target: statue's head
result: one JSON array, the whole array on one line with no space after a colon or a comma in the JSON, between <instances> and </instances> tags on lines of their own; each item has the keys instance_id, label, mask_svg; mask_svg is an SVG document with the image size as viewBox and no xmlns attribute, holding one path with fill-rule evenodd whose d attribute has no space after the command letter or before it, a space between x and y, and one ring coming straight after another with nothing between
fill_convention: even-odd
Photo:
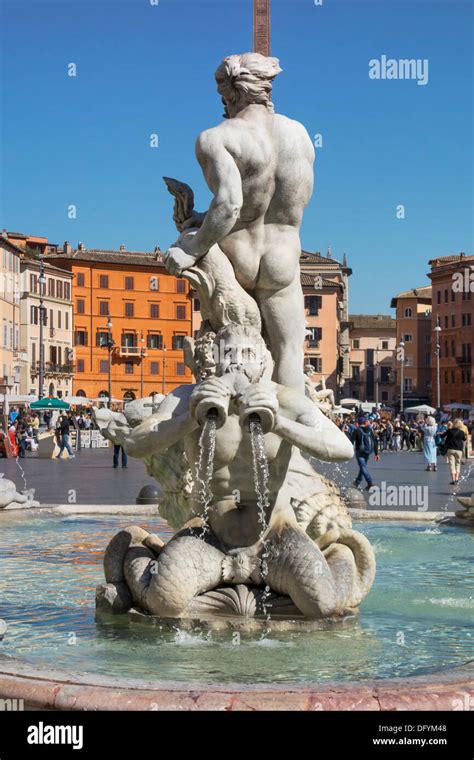
<instances>
[{"instance_id":1,"label":"statue's head","mask_svg":"<svg viewBox=\"0 0 474 760\"><path fill-rule=\"evenodd\" d=\"M232 373L237 375L243 373L252 384L258 382L264 374L266 363L266 345L259 331L251 326L230 324L219 330L215 337L213 351L216 364L216 375L221 377Z\"/></svg>"},{"instance_id":2,"label":"statue's head","mask_svg":"<svg viewBox=\"0 0 474 760\"><path fill-rule=\"evenodd\" d=\"M263 105L273 113L273 107L271 96L273 79L282 71L277 58L267 57L257 53L245 53L240 55L233 55L225 58L216 71L215 75L218 90L225 106L225 117L231 118L248 105L253 104Z\"/></svg>"}]
</instances>

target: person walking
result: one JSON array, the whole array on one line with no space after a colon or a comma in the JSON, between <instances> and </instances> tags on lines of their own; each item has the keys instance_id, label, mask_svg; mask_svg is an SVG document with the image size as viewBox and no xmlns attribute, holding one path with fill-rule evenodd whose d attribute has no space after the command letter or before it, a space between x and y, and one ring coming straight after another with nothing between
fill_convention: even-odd
<instances>
[{"instance_id":1,"label":"person walking","mask_svg":"<svg viewBox=\"0 0 474 760\"><path fill-rule=\"evenodd\" d=\"M426 471L437 471L437 455L436 440L437 428L436 421L433 416L428 416L424 424L420 423L420 428L423 435L423 454L426 465Z\"/></svg>"},{"instance_id":2,"label":"person walking","mask_svg":"<svg viewBox=\"0 0 474 760\"><path fill-rule=\"evenodd\" d=\"M114 444L113 465L114 468L118 468L119 456L121 450L121 456L122 468L127 468L127 461L128 461L126 452L122 446L118 444Z\"/></svg>"},{"instance_id":3,"label":"person walking","mask_svg":"<svg viewBox=\"0 0 474 760\"><path fill-rule=\"evenodd\" d=\"M459 481L464 448L466 439L466 435L463 429L463 424L461 419L455 419L452 428L449 428L444 435L444 445L447 455L448 462L452 479L450 485L456 485Z\"/></svg>"},{"instance_id":4,"label":"person walking","mask_svg":"<svg viewBox=\"0 0 474 760\"><path fill-rule=\"evenodd\" d=\"M368 468L368 460L373 452L375 455L375 461L379 461L379 452L378 441L372 430L368 419L361 416L358 420L358 425L353 434L352 441L354 445L356 459L359 466L359 472L353 484L358 488L363 478L367 481L366 490L369 490L373 485L373 480Z\"/></svg>"},{"instance_id":5,"label":"person walking","mask_svg":"<svg viewBox=\"0 0 474 760\"><path fill-rule=\"evenodd\" d=\"M60 439L59 451L57 459L61 459L64 450L65 448L70 458L76 458L69 442L70 432L70 426L71 422L68 415L62 415L58 422L58 427Z\"/></svg>"}]
</instances>

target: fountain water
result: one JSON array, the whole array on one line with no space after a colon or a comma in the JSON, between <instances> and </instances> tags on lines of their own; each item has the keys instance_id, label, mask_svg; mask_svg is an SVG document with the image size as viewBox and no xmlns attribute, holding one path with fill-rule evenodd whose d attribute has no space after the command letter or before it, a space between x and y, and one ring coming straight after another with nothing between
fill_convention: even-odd
<instances>
[{"instance_id":1,"label":"fountain water","mask_svg":"<svg viewBox=\"0 0 474 760\"><path fill-rule=\"evenodd\" d=\"M268 527L267 520L267 513L270 508L268 493L269 470L265 447L264 435L260 418L258 414L254 413L249 416L249 425L252 455L253 473L255 490L257 498L258 518L261 528L259 540L262 544L263 549L260 557L261 561L261 571L262 579L265 584L264 591L260 600L264 615L269 623L270 616L267 612L267 600L271 590L266 581L268 574L268 546L265 536Z\"/></svg>"},{"instance_id":2,"label":"fountain water","mask_svg":"<svg viewBox=\"0 0 474 760\"><path fill-rule=\"evenodd\" d=\"M212 498L211 482L213 473L215 450L216 445L217 413L215 409L210 409L207 413L199 440L199 456L196 469L196 486L198 498L202 512L203 526L201 537L203 540L209 531L209 508Z\"/></svg>"}]
</instances>

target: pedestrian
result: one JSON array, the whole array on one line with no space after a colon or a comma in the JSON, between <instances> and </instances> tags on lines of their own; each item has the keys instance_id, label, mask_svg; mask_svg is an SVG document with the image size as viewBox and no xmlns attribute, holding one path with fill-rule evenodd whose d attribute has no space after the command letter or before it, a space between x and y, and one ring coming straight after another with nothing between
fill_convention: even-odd
<instances>
[{"instance_id":1,"label":"pedestrian","mask_svg":"<svg viewBox=\"0 0 474 760\"><path fill-rule=\"evenodd\" d=\"M48 410L44 412L43 416L43 420L47 427L48 432L51 428L52 412Z\"/></svg>"},{"instance_id":2,"label":"pedestrian","mask_svg":"<svg viewBox=\"0 0 474 760\"><path fill-rule=\"evenodd\" d=\"M423 437L423 454L426 465L426 471L437 471L437 460L436 437L437 429L436 420L431 416L427 416L425 423L420 426Z\"/></svg>"},{"instance_id":3,"label":"pedestrian","mask_svg":"<svg viewBox=\"0 0 474 760\"><path fill-rule=\"evenodd\" d=\"M119 455L121 450L121 456L122 468L127 468L127 455L122 445L114 444L113 465L114 469L118 467Z\"/></svg>"},{"instance_id":4,"label":"pedestrian","mask_svg":"<svg viewBox=\"0 0 474 760\"><path fill-rule=\"evenodd\" d=\"M452 428L449 428L444 435L444 448L446 452L452 480L450 484L455 486L458 482L460 477L461 465L466 438L466 435L463 429L463 424L461 419L455 419Z\"/></svg>"},{"instance_id":5,"label":"pedestrian","mask_svg":"<svg viewBox=\"0 0 474 760\"><path fill-rule=\"evenodd\" d=\"M368 468L368 460L373 452L375 455L375 461L379 461L379 454L378 441L370 425L369 420L365 417L359 417L358 422L358 426L353 433L352 442L354 443L356 460L359 466L359 472L353 484L358 488L363 478L367 481L366 490L369 490L373 485L373 480Z\"/></svg>"},{"instance_id":6,"label":"pedestrian","mask_svg":"<svg viewBox=\"0 0 474 760\"><path fill-rule=\"evenodd\" d=\"M69 415L62 414L58 421L58 428L60 440L58 459L60 459L65 448L70 458L76 458L69 442L71 421Z\"/></svg>"}]
</instances>

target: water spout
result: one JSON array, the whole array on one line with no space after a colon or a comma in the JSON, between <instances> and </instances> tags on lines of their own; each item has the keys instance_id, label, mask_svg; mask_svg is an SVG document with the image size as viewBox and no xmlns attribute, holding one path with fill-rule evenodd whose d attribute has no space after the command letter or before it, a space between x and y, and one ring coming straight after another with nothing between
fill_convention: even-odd
<instances>
[{"instance_id":1,"label":"water spout","mask_svg":"<svg viewBox=\"0 0 474 760\"><path fill-rule=\"evenodd\" d=\"M261 574L265 587L261 599L263 612L269 623L270 616L267 612L266 600L270 592L270 588L266 582L268 574L268 548L265 536L268 527L267 520L267 513L270 508L270 502L268 496L268 487L269 475L268 462L265 449L265 441L260 416L255 412L249 415L249 423L253 468L254 485L257 498L258 520L261 528L259 538L262 543L263 549L261 556Z\"/></svg>"},{"instance_id":2,"label":"water spout","mask_svg":"<svg viewBox=\"0 0 474 760\"><path fill-rule=\"evenodd\" d=\"M211 481L213 473L216 439L216 434L218 414L216 409L212 408L207 411L199 441L199 454L196 471L196 482L198 499L201 507L201 514L203 521L203 527L201 538L204 539L209 529L209 508L213 495L211 489Z\"/></svg>"}]
</instances>

